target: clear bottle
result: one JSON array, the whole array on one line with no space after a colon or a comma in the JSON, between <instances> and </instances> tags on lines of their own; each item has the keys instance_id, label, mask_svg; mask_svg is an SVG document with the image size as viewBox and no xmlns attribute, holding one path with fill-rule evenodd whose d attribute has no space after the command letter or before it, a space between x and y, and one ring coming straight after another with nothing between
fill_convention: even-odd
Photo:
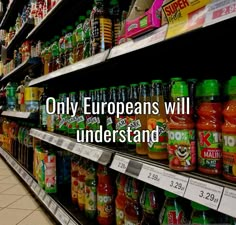
<instances>
[{"instance_id":1,"label":"clear bottle","mask_svg":"<svg viewBox=\"0 0 236 225\"><path fill-rule=\"evenodd\" d=\"M47 84L44 88L43 92L40 97L39 100L39 120L40 128L45 131L47 130L47 119L46 102L47 98L49 97L48 92L48 87Z\"/></svg>"},{"instance_id":2,"label":"clear bottle","mask_svg":"<svg viewBox=\"0 0 236 225\"><path fill-rule=\"evenodd\" d=\"M83 51L83 59L88 58L90 55L91 57L91 47L90 43L91 39L91 33L90 22L91 22L90 18L91 10L87 10L86 13L86 18L83 24L84 41L83 46L84 46Z\"/></svg>"}]
</instances>

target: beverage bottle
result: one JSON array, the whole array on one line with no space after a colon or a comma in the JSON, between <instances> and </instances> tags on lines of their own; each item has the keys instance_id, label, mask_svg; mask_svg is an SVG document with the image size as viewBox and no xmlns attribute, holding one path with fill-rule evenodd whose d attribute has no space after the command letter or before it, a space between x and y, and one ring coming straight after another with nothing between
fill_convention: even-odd
<instances>
[{"instance_id":1,"label":"beverage bottle","mask_svg":"<svg viewBox=\"0 0 236 225\"><path fill-rule=\"evenodd\" d=\"M120 14L120 9L118 0L111 0L109 4L109 12L112 23L112 42L113 46L117 45L118 43L118 38L121 27Z\"/></svg>"},{"instance_id":2,"label":"beverage bottle","mask_svg":"<svg viewBox=\"0 0 236 225\"><path fill-rule=\"evenodd\" d=\"M106 106L102 108L104 108L104 111L100 111L99 118L100 123L99 124L102 128L103 131L107 130L106 129L106 124L107 112L107 108ZM101 107L103 103L107 103L108 101L107 96L108 98L107 92L107 88L100 88L100 105L101 103L100 107ZM101 138L102 142L101 145L105 145L107 144L104 139L103 134ZM99 130L99 127L98 128Z\"/></svg>"},{"instance_id":3,"label":"beverage bottle","mask_svg":"<svg viewBox=\"0 0 236 225\"><path fill-rule=\"evenodd\" d=\"M0 90L1 107L3 107L1 109L2 111L6 110L7 106L6 91L6 90L2 84L2 86Z\"/></svg>"},{"instance_id":4,"label":"beverage bottle","mask_svg":"<svg viewBox=\"0 0 236 225\"><path fill-rule=\"evenodd\" d=\"M73 39L73 26L68 26L66 27L65 44L65 62L64 66L66 66L70 65L74 63L73 60L73 45L72 47Z\"/></svg>"},{"instance_id":5,"label":"beverage bottle","mask_svg":"<svg viewBox=\"0 0 236 225\"><path fill-rule=\"evenodd\" d=\"M100 164L98 166L97 175L98 179L97 190L97 220L100 225L112 225L114 221L115 210L114 206L114 190L112 176L111 172L108 168L107 166L104 166Z\"/></svg>"},{"instance_id":6,"label":"beverage bottle","mask_svg":"<svg viewBox=\"0 0 236 225\"><path fill-rule=\"evenodd\" d=\"M25 86L24 85L24 81L21 81L21 85L18 86L16 92L17 92L17 96L18 106L19 107L18 110L22 112L25 112L25 108L24 97Z\"/></svg>"},{"instance_id":7,"label":"beverage bottle","mask_svg":"<svg viewBox=\"0 0 236 225\"><path fill-rule=\"evenodd\" d=\"M193 120L193 116L192 111L187 112L188 108L187 104L185 100L189 95L188 91L188 87L185 81L176 81L172 87L171 96L173 100L173 104L178 103L180 107L175 107L174 113L169 115L167 123L168 131L168 142L167 146L169 155L169 167L174 170L181 171L191 171L195 170L196 166L196 151L195 128L195 124Z\"/></svg>"},{"instance_id":8,"label":"beverage bottle","mask_svg":"<svg viewBox=\"0 0 236 225\"><path fill-rule=\"evenodd\" d=\"M142 105L141 110L142 108L142 110L141 114L136 114L136 120L137 124L136 128L140 131L147 130L147 116L148 112L147 111L147 107L144 106L144 102L150 102L150 96L149 83L147 82L140 82L139 85L139 101ZM136 145L136 153L140 155L147 155L148 153L148 140L142 140L142 139L146 138L141 135L140 134L141 138L140 142L137 142Z\"/></svg>"},{"instance_id":9,"label":"beverage bottle","mask_svg":"<svg viewBox=\"0 0 236 225\"><path fill-rule=\"evenodd\" d=\"M44 90L40 97L39 102L39 116L40 122L39 120L40 128L45 131L47 130L47 116L46 105L46 101L48 97L48 87L47 84L44 88Z\"/></svg>"},{"instance_id":10,"label":"beverage bottle","mask_svg":"<svg viewBox=\"0 0 236 225\"><path fill-rule=\"evenodd\" d=\"M169 97L168 101L173 101L172 96L172 88L175 82L180 81L182 81L182 78L180 77L172 77L172 79L171 77L168 85L169 89L168 87Z\"/></svg>"},{"instance_id":11,"label":"beverage bottle","mask_svg":"<svg viewBox=\"0 0 236 225\"><path fill-rule=\"evenodd\" d=\"M222 105L220 99L219 84L217 80L204 80L202 84L202 101L199 106L197 111L198 115L197 127L198 139L198 170L203 173L211 175L216 175L221 174L222 170L222 139L221 135L222 117Z\"/></svg>"},{"instance_id":12,"label":"beverage bottle","mask_svg":"<svg viewBox=\"0 0 236 225\"><path fill-rule=\"evenodd\" d=\"M88 102L90 106L88 110L87 109L88 113L85 115L86 119L86 130L93 130L92 123L93 118L92 111L92 102L94 102L95 98L95 94L94 90L89 90L88 95L88 96L90 99ZM89 137L91 141L92 139L91 134L88 134L91 136Z\"/></svg>"},{"instance_id":13,"label":"beverage bottle","mask_svg":"<svg viewBox=\"0 0 236 225\"><path fill-rule=\"evenodd\" d=\"M91 33L90 22L91 22L90 18L91 10L87 10L86 13L86 18L83 24L84 41L83 46L83 56L82 58L84 59L90 56L91 56L91 49L90 45Z\"/></svg>"},{"instance_id":14,"label":"beverage bottle","mask_svg":"<svg viewBox=\"0 0 236 225\"><path fill-rule=\"evenodd\" d=\"M89 164L86 175L85 180L85 216L89 219L94 219L96 218L97 210L97 188L96 171L96 167L94 162L90 161Z\"/></svg>"},{"instance_id":15,"label":"beverage bottle","mask_svg":"<svg viewBox=\"0 0 236 225\"><path fill-rule=\"evenodd\" d=\"M183 208L177 195L174 194L167 191L165 191L165 196L166 198L163 206L160 213L159 218L160 225L167 225L174 224L178 225L183 224L188 224L187 221L184 209Z\"/></svg>"},{"instance_id":16,"label":"beverage bottle","mask_svg":"<svg viewBox=\"0 0 236 225\"><path fill-rule=\"evenodd\" d=\"M136 144L134 140L134 132L137 128L136 127L135 113L134 112L131 114L127 114L126 121L127 119L127 128L129 127L131 131L130 134L129 138L127 138L127 143L128 151L135 151L136 149ZM132 104L134 104L138 101L139 97L138 92L138 84L130 84L128 98L128 102L132 102Z\"/></svg>"},{"instance_id":17,"label":"beverage bottle","mask_svg":"<svg viewBox=\"0 0 236 225\"><path fill-rule=\"evenodd\" d=\"M156 101L158 104L158 109L154 109L154 106L152 106L152 111L156 111L156 114L152 113L153 114L148 114L147 125L148 130L151 132L156 129L157 125L158 126L158 130L159 142L155 141L149 140L148 147L148 157L152 159L158 159L156 160L164 159L168 159L167 144L168 140L167 131L166 119L167 120L166 116L164 100L163 93L162 81L160 80L152 80L151 89L151 104L153 105Z\"/></svg>"},{"instance_id":18,"label":"beverage bottle","mask_svg":"<svg viewBox=\"0 0 236 225\"><path fill-rule=\"evenodd\" d=\"M8 83L5 88L6 90L7 106L7 110L11 111L15 111L16 109L16 90L18 85L16 84L18 83L12 82L11 81L9 82Z\"/></svg>"},{"instance_id":19,"label":"beverage bottle","mask_svg":"<svg viewBox=\"0 0 236 225\"><path fill-rule=\"evenodd\" d=\"M59 44L57 45L59 45L60 61L61 65L60 68L64 67L66 64L65 49L66 49L65 40L65 36L67 32L65 28L64 30L63 28L61 36L59 40Z\"/></svg>"},{"instance_id":20,"label":"beverage bottle","mask_svg":"<svg viewBox=\"0 0 236 225\"><path fill-rule=\"evenodd\" d=\"M56 130L55 125L55 120L58 115L52 114L47 114L47 131L54 132ZM49 101L49 111L52 111L53 109L53 101L51 98Z\"/></svg>"},{"instance_id":21,"label":"beverage bottle","mask_svg":"<svg viewBox=\"0 0 236 225\"><path fill-rule=\"evenodd\" d=\"M222 126L223 151L223 174L226 179L233 182L236 182L236 146L235 142L236 138L236 76L232 76L228 83L227 96L228 94L228 100L224 105L223 112L224 122Z\"/></svg>"},{"instance_id":22,"label":"beverage bottle","mask_svg":"<svg viewBox=\"0 0 236 225\"><path fill-rule=\"evenodd\" d=\"M127 178L128 177L124 174L118 173L117 177L116 178L116 184L117 194L115 200L116 218L116 224L119 225L123 225L124 223L124 211L126 202L125 189L124 191Z\"/></svg>"},{"instance_id":23,"label":"beverage bottle","mask_svg":"<svg viewBox=\"0 0 236 225\"><path fill-rule=\"evenodd\" d=\"M60 38L59 36L55 36L53 39L52 48L51 46L52 52L52 71L55 71L61 68L60 58L59 55L59 48L58 43Z\"/></svg>"},{"instance_id":24,"label":"beverage bottle","mask_svg":"<svg viewBox=\"0 0 236 225\"><path fill-rule=\"evenodd\" d=\"M88 160L84 158L81 158L79 162L79 166L78 171L79 175L78 180L78 203L80 211L84 211L85 207L85 178L87 174L87 170Z\"/></svg>"},{"instance_id":25,"label":"beverage bottle","mask_svg":"<svg viewBox=\"0 0 236 225\"><path fill-rule=\"evenodd\" d=\"M65 113L64 115L61 111L61 114L59 115L59 119L58 123L59 121L58 125L59 133L66 135L67 133L67 121L68 117ZM66 101L67 95L66 93L60 93L59 96L59 102L64 102L65 106L66 105Z\"/></svg>"},{"instance_id":26,"label":"beverage bottle","mask_svg":"<svg viewBox=\"0 0 236 225\"><path fill-rule=\"evenodd\" d=\"M76 205L78 202L78 193L79 177L79 163L80 159L78 155L73 155L71 159L71 195L72 203Z\"/></svg>"},{"instance_id":27,"label":"beverage bottle","mask_svg":"<svg viewBox=\"0 0 236 225\"><path fill-rule=\"evenodd\" d=\"M124 224L133 224L137 225L141 223L142 216L141 213L141 208L139 202L141 186L141 183L137 179L129 177L128 176L126 182L125 186L125 190L126 200L124 212L125 212L124 217Z\"/></svg>"},{"instance_id":28,"label":"beverage bottle","mask_svg":"<svg viewBox=\"0 0 236 225\"><path fill-rule=\"evenodd\" d=\"M191 79L187 79L187 81L186 81L188 85L189 94L190 106L190 107L193 111L194 120L196 123L196 117L197 119L195 110L196 106L196 91L197 81L198 83L197 79L193 78L189 78Z\"/></svg>"},{"instance_id":29,"label":"beverage bottle","mask_svg":"<svg viewBox=\"0 0 236 225\"><path fill-rule=\"evenodd\" d=\"M95 107L93 108L94 110L94 114L92 120L92 128L94 132L99 129L100 123L100 113L101 109L100 111L101 102L100 89L98 88L94 90L94 100L93 102L95 103ZM99 138L100 140L100 137Z\"/></svg>"},{"instance_id":30,"label":"beverage bottle","mask_svg":"<svg viewBox=\"0 0 236 225\"><path fill-rule=\"evenodd\" d=\"M127 150L126 134L127 130L126 114L121 114L123 115L116 116L115 120L116 126L116 131L118 131L118 133L116 135L116 148L119 150ZM117 102L123 102L125 105L128 100L127 97L128 97L128 93L127 86L123 85L119 85L121 86L118 86L118 91Z\"/></svg>"},{"instance_id":31,"label":"beverage bottle","mask_svg":"<svg viewBox=\"0 0 236 225\"><path fill-rule=\"evenodd\" d=\"M78 114L77 125L77 129L78 129L80 133L84 130L85 130L85 121L86 123L84 112L84 99L86 95L86 94L85 90L80 90L79 93L79 103Z\"/></svg>"},{"instance_id":32,"label":"beverage bottle","mask_svg":"<svg viewBox=\"0 0 236 225\"><path fill-rule=\"evenodd\" d=\"M94 15L92 12L91 24L92 36L91 34L92 40L92 55L102 52L112 47L112 24L111 20L109 16L108 10L105 5L104 0L95 0L95 10Z\"/></svg>"},{"instance_id":33,"label":"beverage bottle","mask_svg":"<svg viewBox=\"0 0 236 225\"><path fill-rule=\"evenodd\" d=\"M158 194L156 190L150 185L149 184L145 184L142 191L140 198L140 206L141 204L143 214L142 218L141 225L159 225L158 216L159 203L158 202Z\"/></svg>"}]
</instances>

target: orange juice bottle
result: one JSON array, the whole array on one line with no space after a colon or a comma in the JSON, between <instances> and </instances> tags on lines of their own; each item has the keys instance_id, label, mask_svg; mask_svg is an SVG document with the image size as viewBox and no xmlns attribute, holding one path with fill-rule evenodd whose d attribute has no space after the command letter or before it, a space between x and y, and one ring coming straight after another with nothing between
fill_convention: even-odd
<instances>
[{"instance_id":1,"label":"orange juice bottle","mask_svg":"<svg viewBox=\"0 0 236 225\"><path fill-rule=\"evenodd\" d=\"M223 174L225 178L233 182L236 182L236 75L229 80L228 85L227 91L229 100L225 103L223 111L224 120L224 124L222 126L223 151Z\"/></svg>"},{"instance_id":2,"label":"orange juice bottle","mask_svg":"<svg viewBox=\"0 0 236 225\"><path fill-rule=\"evenodd\" d=\"M157 102L158 104L158 109L157 114L149 114L148 116L147 123L147 127L149 131L155 130L158 125L159 133L159 140L158 142L152 141L150 140L148 144L148 157L152 159L168 159L167 144L168 140L166 126L166 115L165 110L163 93L162 86L162 81L160 80L154 80L152 81L151 94L151 103ZM155 111L154 108L153 111Z\"/></svg>"},{"instance_id":3,"label":"orange juice bottle","mask_svg":"<svg viewBox=\"0 0 236 225\"><path fill-rule=\"evenodd\" d=\"M203 173L211 175L216 175L221 174L222 170L222 140L221 136L222 116L222 105L220 101L220 97L219 84L217 80L204 80L202 83L202 100L199 106L197 111L198 117L197 125L198 147L198 170Z\"/></svg>"}]
</instances>

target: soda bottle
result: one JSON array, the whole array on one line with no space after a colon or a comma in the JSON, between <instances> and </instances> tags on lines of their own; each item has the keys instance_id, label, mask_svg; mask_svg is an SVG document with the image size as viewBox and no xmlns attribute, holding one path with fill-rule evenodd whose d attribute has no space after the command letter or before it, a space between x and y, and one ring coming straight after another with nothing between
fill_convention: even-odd
<instances>
[{"instance_id":1,"label":"soda bottle","mask_svg":"<svg viewBox=\"0 0 236 225\"><path fill-rule=\"evenodd\" d=\"M87 174L87 170L88 160L84 158L81 158L79 162L79 166L78 171L79 175L78 180L78 203L80 211L84 211L85 207L85 178Z\"/></svg>"},{"instance_id":2,"label":"soda bottle","mask_svg":"<svg viewBox=\"0 0 236 225\"><path fill-rule=\"evenodd\" d=\"M156 111L156 114L148 114L147 125L148 130L151 132L156 129L157 125L158 127L158 131L159 131L158 135L159 140L158 142L150 140L149 139L148 148L148 157L152 159L168 159L167 144L168 140L167 131L166 119L167 120L166 116L164 100L163 94L162 81L160 80L152 80L151 89L151 95L152 111ZM156 101L158 104L158 109L155 110L153 105Z\"/></svg>"},{"instance_id":3,"label":"soda bottle","mask_svg":"<svg viewBox=\"0 0 236 225\"><path fill-rule=\"evenodd\" d=\"M84 130L85 130L85 122L84 107L84 99L86 95L86 92L84 90L80 90L79 93L79 102L78 115L77 124L77 128L79 131L80 132Z\"/></svg>"},{"instance_id":4,"label":"soda bottle","mask_svg":"<svg viewBox=\"0 0 236 225\"><path fill-rule=\"evenodd\" d=\"M121 27L120 14L120 9L118 0L111 0L109 4L109 12L112 23L112 40L113 46L117 45L118 43L118 38Z\"/></svg>"},{"instance_id":5,"label":"soda bottle","mask_svg":"<svg viewBox=\"0 0 236 225\"><path fill-rule=\"evenodd\" d=\"M64 28L62 31L62 34L59 40L59 44L57 45L59 45L60 61L61 65L60 68L64 67L66 64L65 49L66 51L65 36L67 32Z\"/></svg>"},{"instance_id":6,"label":"soda bottle","mask_svg":"<svg viewBox=\"0 0 236 225\"><path fill-rule=\"evenodd\" d=\"M52 48L51 46L52 52L52 71L55 71L61 68L60 58L59 55L59 48L58 43L60 38L59 36L55 36L53 39Z\"/></svg>"},{"instance_id":7,"label":"soda bottle","mask_svg":"<svg viewBox=\"0 0 236 225\"><path fill-rule=\"evenodd\" d=\"M86 13L86 18L83 24L84 41L83 46L83 59L88 58L90 55L91 57L91 52L90 41L91 35L90 22L91 22L90 18L91 10L87 10Z\"/></svg>"},{"instance_id":8,"label":"soda bottle","mask_svg":"<svg viewBox=\"0 0 236 225\"><path fill-rule=\"evenodd\" d=\"M68 115L61 113L59 114L58 129L59 133L66 135L67 133L67 123ZM66 105L66 101L67 95L66 93L60 93L59 96L59 102L64 102L65 106Z\"/></svg>"},{"instance_id":9,"label":"soda bottle","mask_svg":"<svg viewBox=\"0 0 236 225\"><path fill-rule=\"evenodd\" d=\"M66 27L65 44L65 57L64 66L70 65L74 63L73 60L73 45L72 47L73 39L73 26L68 26Z\"/></svg>"},{"instance_id":10,"label":"soda bottle","mask_svg":"<svg viewBox=\"0 0 236 225\"><path fill-rule=\"evenodd\" d=\"M174 170L181 171L191 171L195 170L196 166L196 148L195 143L196 145L195 134L195 124L193 120L192 112L187 113L187 104L185 100L189 95L188 91L188 87L185 81L176 81L172 87L171 95L174 102L179 102L180 108L175 107L174 113L169 115L167 123L168 129L168 142L167 146L169 155L169 167Z\"/></svg>"},{"instance_id":11,"label":"soda bottle","mask_svg":"<svg viewBox=\"0 0 236 225\"><path fill-rule=\"evenodd\" d=\"M40 97L39 102L39 114L40 122L39 120L40 128L45 131L47 130L47 116L46 105L46 101L48 97L48 87L47 84L44 88L44 90Z\"/></svg>"},{"instance_id":12,"label":"soda bottle","mask_svg":"<svg viewBox=\"0 0 236 225\"><path fill-rule=\"evenodd\" d=\"M222 170L222 139L221 135L222 117L222 105L220 99L219 84L217 80L204 80L202 84L202 101L197 111L198 115L197 127L198 139L198 170L203 173L211 175L216 175L221 174Z\"/></svg>"},{"instance_id":13,"label":"soda bottle","mask_svg":"<svg viewBox=\"0 0 236 225\"><path fill-rule=\"evenodd\" d=\"M109 225L113 224L114 220L115 209L114 208L114 190L111 171L109 170L107 166L104 166L100 164L98 166L97 175L98 179L97 192L97 220L100 225Z\"/></svg>"},{"instance_id":14,"label":"soda bottle","mask_svg":"<svg viewBox=\"0 0 236 225\"><path fill-rule=\"evenodd\" d=\"M228 83L227 96L228 94L228 101L224 104L223 113L224 118L224 122L222 126L223 151L223 174L226 179L232 181L232 182L236 182L236 146L235 142L236 138L236 76L232 76Z\"/></svg>"},{"instance_id":15,"label":"soda bottle","mask_svg":"<svg viewBox=\"0 0 236 225\"><path fill-rule=\"evenodd\" d=\"M92 121L93 117L92 112L92 108L91 106L95 99L94 90L89 90L88 95L88 96L90 99L88 102L90 106L88 110L87 109L88 113L88 114L85 115L86 119L86 130L92 130Z\"/></svg>"},{"instance_id":16,"label":"soda bottle","mask_svg":"<svg viewBox=\"0 0 236 225\"><path fill-rule=\"evenodd\" d=\"M147 82L140 82L139 85L139 101L142 105L142 110L141 114L136 114L136 119L135 117L137 124L136 129L139 129L139 131L147 130L147 112L144 112L148 110L147 109L144 105L144 102L150 102L150 96L149 83ZM141 134L141 138L140 142L137 142L136 145L136 153L140 155L147 155L148 153L148 140L142 140L144 137L143 138Z\"/></svg>"},{"instance_id":17,"label":"soda bottle","mask_svg":"<svg viewBox=\"0 0 236 225\"><path fill-rule=\"evenodd\" d=\"M107 120L106 122L107 116L107 109L106 105L104 104L105 107L103 107L104 109L104 111L101 111L99 115L99 118L100 124L99 124L104 132L106 129L106 124ZM100 102L101 104L106 103L108 102L107 95L107 88L100 88ZM102 139L101 137L102 143L100 144L105 145L107 144L107 141L106 143L102 134ZM99 127L98 128L99 130Z\"/></svg>"},{"instance_id":18,"label":"soda bottle","mask_svg":"<svg viewBox=\"0 0 236 225\"><path fill-rule=\"evenodd\" d=\"M71 195L72 203L76 205L78 202L78 193L79 177L79 161L80 159L78 155L73 155L71 159Z\"/></svg>"},{"instance_id":19,"label":"soda bottle","mask_svg":"<svg viewBox=\"0 0 236 225\"><path fill-rule=\"evenodd\" d=\"M9 81L11 82L8 82L5 88L6 90L7 107L7 110L11 111L15 111L16 109L16 90L18 85L16 84L18 83L13 82Z\"/></svg>"}]
</instances>

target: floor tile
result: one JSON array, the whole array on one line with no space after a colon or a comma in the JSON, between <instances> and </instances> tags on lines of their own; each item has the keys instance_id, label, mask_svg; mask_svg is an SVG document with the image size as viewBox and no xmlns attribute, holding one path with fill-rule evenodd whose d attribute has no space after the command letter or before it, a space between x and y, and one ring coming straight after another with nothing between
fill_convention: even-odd
<instances>
[{"instance_id":1,"label":"floor tile","mask_svg":"<svg viewBox=\"0 0 236 225\"><path fill-rule=\"evenodd\" d=\"M17 195L25 195L29 194L29 193L26 187L23 186L23 184L19 184L15 185L13 187L9 188L6 190L0 193L2 194ZM0 183L0 187L1 189L1 185Z\"/></svg>"},{"instance_id":2,"label":"floor tile","mask_svg":"<svg viewBox=\"0 0 236 225\"><path fill-rule=\"evenodd\" d=\"M26 196L28 195L24 196L18 200L16 201L12 204L7 207L9 208L22 209L26 209L33 210L37 209L39 206L38 202L32 197L34 196Z\"/></svg>"},{"instance_id":3,"label":"floor tile","mask_svg":"<svg viewBox=\"0 0 236 225\"><path fill-rule=\"evenodd\" d=\"M10 176L4 179L0 180L0 183L13 184L19 184L21 181L15 176L17 175L14 175Z\"/></svg>"},{"instance_id":4,"label":"floor tile","mask_svg":"<svg viewBox=\"0 0 236 225\"><path fill-rule=\"evenodd\" d=\"M11 169L6 168L2 168L1 170L0 168L0 175L3 176L7 176L14 175L13 171L9 170Z\"/></svg>"},{"instance_id":5,"label":"floor tile","mask_svg":"<svg viewBox=\"0 0 236 225\"><path fill-rule=\"evenodd\" d=\"M5 191L9 189L10 188L14 187L16 185L12 184L7 184L4 183L0 184L0 193Z\"/></svg>"},{"instance_id":6,"label":"floor tile","mask_svg":"<svg viewBox=\"0 0 236 225\"><path fill-rule=\"evenodd\" d=\"M8 175L0 175L0 180L4 179L10 176Z\"/></svg>"},{"instance_id":7,"label":"floor tile","mask_svg":"<svg viewBox=\"0 0 236 225\"><path fill-rule=\"evenodd\" d=\"M48 216L45 212L41 211L35 211L27 217L18 224L16 225L56 225L56 223L48 217Z\"/></svg>"},{"instance_id":8,"label":"floor tile","mask_svg":"<svg viewBox=\"0 0 236 225\"><path fill-rule=\"evenodd\" d=\"M22 196L12 195L4 195L0 194L0 207L6 207L14 202L19 199L23 197Z\"/></svg>"},{"instance_id":9,"label":"floor tile","mask_svg":"<svg viewBox=\"0 0 236 225\"><path fill-rule=\"evenodd\" d=\"M25 210L13 209L9 209L5 208L0 211L1 224L6 225L15 225L17 224L25 218L30 214L33 212L30 210ZM35 223L30 224L32 225ZM43 225L42 223L41 225Z\"/></svg>"}]
</instances>

